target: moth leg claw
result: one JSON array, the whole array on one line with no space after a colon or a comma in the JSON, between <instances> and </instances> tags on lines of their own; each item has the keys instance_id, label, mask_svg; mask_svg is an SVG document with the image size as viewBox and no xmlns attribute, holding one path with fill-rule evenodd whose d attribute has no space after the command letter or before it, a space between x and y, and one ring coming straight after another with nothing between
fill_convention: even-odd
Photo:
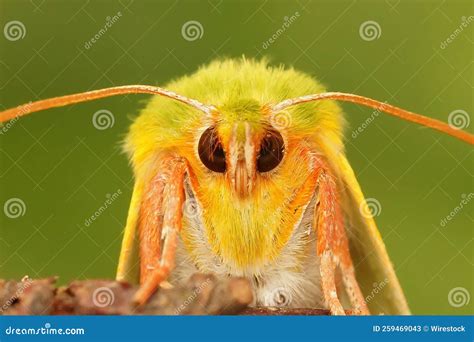
<instances>
[{"instance_id":1,"label":"moth leg claw","mask_svg":"<svg viewBox=\"0 0 474 342\"><path fill-rule=\"evenodd\" d=\"M336 264L334 261L334 257L331 252L327 251L322 254L321 259L321 264L320 269L323 295L332 315L345 315L345 312L337 294L335 278Z\"/></svg>"}]
</instances>

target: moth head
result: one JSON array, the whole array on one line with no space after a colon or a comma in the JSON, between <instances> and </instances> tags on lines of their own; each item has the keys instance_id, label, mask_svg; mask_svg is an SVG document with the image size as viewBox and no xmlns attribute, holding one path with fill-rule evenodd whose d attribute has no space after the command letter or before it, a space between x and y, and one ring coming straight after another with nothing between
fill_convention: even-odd
<instances>
[{"instance_id":1,"label":"moth head","mask_svg":"<svg viewBox=\"0 0 474 342\"><path fill-rule=\"evenodd\" d=\"M167 85L176 94L170 97L179 102L160 96L155 96L135 120L127 138L127 149L136 168L141 168L147 155L151 158L159 151L173 151L186 159L195 176L196 184L204 191L218 194L221 198L230 193L233 197L229 199L256 199L257 193L271 193L270 188L285 183L281 177L292 177L292 171L287 168L291 163L301 165L308 163L296 162L298 150L302 145L311 143L323 136L331 136L336 144L342 149L343 118L339 106L333 101L327 101L308 103L285 110L271 111L274 106L287 99L310 93L321 93L325 88L311 77L290 68L270 67L265 61L227 60L212 63L191 75L174 81ZM288 195L293 190L288 186L282 185Z\"/></svg>"}]
</instances>

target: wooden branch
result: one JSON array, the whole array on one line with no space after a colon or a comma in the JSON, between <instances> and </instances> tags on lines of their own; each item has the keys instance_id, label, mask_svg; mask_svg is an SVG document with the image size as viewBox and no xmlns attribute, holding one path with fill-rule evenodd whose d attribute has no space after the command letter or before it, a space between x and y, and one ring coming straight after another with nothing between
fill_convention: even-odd
<instances>
[{"instance_id":1,"label":"wooden branch","mask_svg":"<svg viewBox=\"0 0 474 342\"><path fill-rule=\"evenodd\" d=\"M325 316L330 315L330 311L328 309L304 308L290 308L268 307L248 307L239 313L239 315L244 315L257 316L264 315L268 316L281 315L304 316ZM345 310L346 315L352 315L354 311L350 310Z\"/></svg>"},{"instance_id":2,"label":"wooden branch","mask_svg":"<svg viewBox=\"0 0 474 342\"><path fill-rule=\"evenodd\" d=\"M140 314L163 315L201 315L234 314L238 313L247 307L252 301L252 292L250 284L246 279L238 278L218 279L212 275L194 274L185 285L174 287L168 286L160 288L150 299L146 305L138 306L134 304L133 297L138 288L127 283L110 280L93 280L75 281L64 287L55 288L56 278L33 280L25 277L21 282L0 280L0 314L13 315L127 315Z\"/></svg>"},{"instance_id":3,"label":"wooden branch","mask_svg":"<svg viewBox=\"0 0 474 342\"><path fill-rule=\"evenodd\" d=\"M158 315L227 315L231 314L248 315L329 315L329 311L324 309L296 309L265 307L249 307L253 300L252 288L248 280L243 278L233 278L219 279L212 275L194 274L184 285L174 287L169 284L164 285L150 298L149 302L142 306L135 305L132 298L139 287L126 283L113 280L89 280L73 281L68 286L55 287L56 277L35 280L25 277L21 282L0 280L0 315L133 315L137 314ZM350 310L345 313L351 314Z\"/></svg>"}]
</instances>

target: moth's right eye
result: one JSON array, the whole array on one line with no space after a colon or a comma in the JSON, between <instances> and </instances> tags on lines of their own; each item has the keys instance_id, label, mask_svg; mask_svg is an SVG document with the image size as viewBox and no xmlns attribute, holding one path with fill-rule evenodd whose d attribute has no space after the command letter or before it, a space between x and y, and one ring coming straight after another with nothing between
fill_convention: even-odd
<instances>
[{"instance_id":1,"label":"moth's right eye","mask_svg":"<svg viewBox=\"0 0 474 342\"><path fill-rule=\"evenodd\" d=\"M221 144L218 138L216 130L214 127L210 127L203 133L199 141L198 148L198 152L200 159L204 165L210 170L215 172L224 173L226 170L226 166L225 153Z\"/></svg>"}]
</instances>

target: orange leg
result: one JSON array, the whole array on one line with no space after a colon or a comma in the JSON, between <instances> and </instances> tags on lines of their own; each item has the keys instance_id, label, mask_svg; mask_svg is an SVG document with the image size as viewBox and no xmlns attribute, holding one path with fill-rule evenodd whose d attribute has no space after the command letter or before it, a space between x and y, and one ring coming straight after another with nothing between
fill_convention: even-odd
<instances>
[{"instance_id":1,"label":"orange leg","mask_svg":"<svg viewBox=\"0 0 474 342\"><path fill-rule=\"evenodd\" d=\"M182 225L182 208L184 200L184 176L186 169L185 161L177 157L167 157L160 162L160 170L151 181L141 206L139 223L140 237L140 288L137 292L134 299L139 304L145 303L163 281L167 278L174 266L178 235Z\"/></svg>"},{"instance_id":2,"label":"orange leg","mask_svg":"<svg viewBox=\"0 0 474 342\"><path fill-rule=\"evenodd\" d=\"M340 205L337 186L335 179L331 174L329 169L322 160L317 159L315 163L315 171L318 176L318 206L315 213L315 226L317 233L317 253L321 260L321 274L322 292L332 314L339 315L344 315L344 311L336 292L336 288L335 277L336 267L340 266L343 276L343 282L351 302L357 314L369 314L369 312L363 296L356 279L354 269L350 255L348 239L345 230L343 216Z\"/></svg>"}]
</instances>

